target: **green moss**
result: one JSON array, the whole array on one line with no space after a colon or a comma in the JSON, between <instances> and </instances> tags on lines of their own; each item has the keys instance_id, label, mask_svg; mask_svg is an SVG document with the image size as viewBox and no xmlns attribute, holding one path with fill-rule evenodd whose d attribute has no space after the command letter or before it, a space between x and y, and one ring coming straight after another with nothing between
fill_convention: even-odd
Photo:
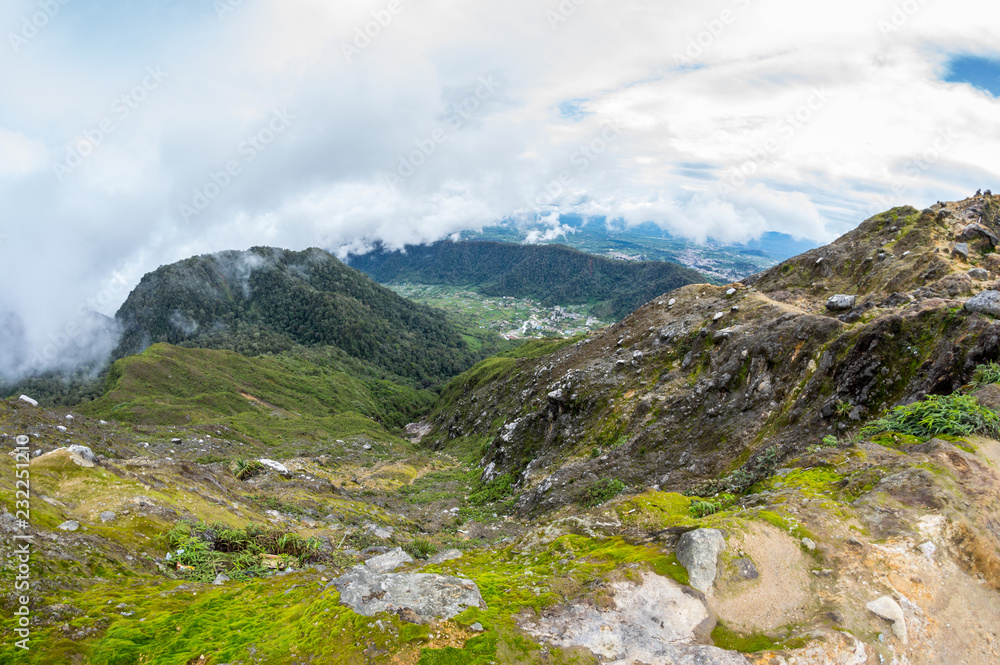
<instances>
[{"instance_id":1,"label":"green moss","mask_svg":"<svg viewBox=\"0 0 1000 665\"><path fill-rule=\"evenodd\" d=\"M714 645L723 649L745 653L751 653L779 649L792 649L799 648L807 643L806 638L799 638L787 640L777 640L763 633L745 634L735 631L719 620L711 635Z\"/></svg>"}]
</instances>

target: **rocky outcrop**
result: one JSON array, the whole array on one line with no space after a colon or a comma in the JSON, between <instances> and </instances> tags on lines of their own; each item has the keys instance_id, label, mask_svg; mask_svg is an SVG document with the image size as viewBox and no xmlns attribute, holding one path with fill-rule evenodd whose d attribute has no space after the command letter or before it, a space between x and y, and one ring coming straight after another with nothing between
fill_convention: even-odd
<instances>
[{"instance_id":1,"label":"rocky outcrop","mask_svg":"<svg viewBox=\"0 0 1000 665\"><path fill-rule=\"evenodd\" d=\"M613 607L601 609L581 604L561 607L547 613L537 622L523 615L518 624L531 636L559 647L585 647L604 663L614 665L630 665L634 663L670 663L676 665L747 665L747 660L741 654L697 643L715 623L703 601L689 593L672 580L648 573L642 576L640 583L620 582L613 584Z\"/></svg>"},{"instance_id":2,"label":"rocky outcrop","mask_svg":"<svg viewBox=\"0 0 1000 665\"><path fill-rule=\"evenodd\" d=\"M683 534L678 541L676 552L677 559L687 570L692 587L702 592L709 593L716 577L719 555L725 550L726 542L721 532L716 529L697 529Z\"/></svg>"},{"instance_id":3,"label":"rocky outcrop","mask_svg":"<svg viewBox=\"0 0 1000 665\"><path fill-rule=\"evenodd\" d=\"M476 583L471 580L450 576L420 573L380 573L366 565L357 566L327 585L336 587L340 592L340 601L356 612L365 616L374 616L380 612L392 612L413 623L421 623L439 619L450 619L470 607L486 607Z\"/></svg>"}]
</instances>

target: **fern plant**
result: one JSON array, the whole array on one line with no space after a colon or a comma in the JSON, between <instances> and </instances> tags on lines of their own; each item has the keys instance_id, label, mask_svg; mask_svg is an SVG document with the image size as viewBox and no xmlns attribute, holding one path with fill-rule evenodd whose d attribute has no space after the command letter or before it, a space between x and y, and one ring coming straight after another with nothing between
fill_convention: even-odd
<instances>
[{"instance_id":1,"label":"fern plant","mask_svg":"<svg viewBox=\"0 0 1000 665\"><path fill-rule=\"evenodd\" d=\"M930 395L923 400L909 405L897 406L880 418L865 425L862 429L863 436L870 436L886 432L894 432L921 437L927 437L935 435L969 436L975 434L995 434L1000 432L1000 416L991 410L979 404L973 396L954 393L946 396Z\"/></svg>"}]
</instances>

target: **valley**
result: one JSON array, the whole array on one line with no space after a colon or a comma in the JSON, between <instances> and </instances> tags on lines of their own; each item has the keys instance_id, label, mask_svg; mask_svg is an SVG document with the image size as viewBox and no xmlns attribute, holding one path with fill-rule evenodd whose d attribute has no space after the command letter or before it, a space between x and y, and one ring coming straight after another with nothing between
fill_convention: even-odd
<instances>
[{"instance_id":1,"label":"valley","mask_svg":"<svg viewBox=\"0 0 1000 665\"><path fill-rule=\"evenodd\" d=\"M508 664L919 665L947 662L991 664L1000 659L1000 411L1000 199L987 193L921 210L902 206L874 216L843 237L739 281L715 284L692 280L651 298L619 319L584 329L590 303L558 305L454 285L398 282L386 288L317 250L299 254L271 248L191 259L148 276L123 307L124 345L91 398L69 406L13 395L0 402L0 436L11 454L0 471L3 602L8 617L27 607L31 649L19 649L16 623L4 622L0 662L41 664L238 663ZM501 336L533 319L542 324L541 339L504 340ZM30 481L29 499L19 499L16 470ZM29 581L27 603L13 590L20 573Z\"/></svg>"}]
</instances>

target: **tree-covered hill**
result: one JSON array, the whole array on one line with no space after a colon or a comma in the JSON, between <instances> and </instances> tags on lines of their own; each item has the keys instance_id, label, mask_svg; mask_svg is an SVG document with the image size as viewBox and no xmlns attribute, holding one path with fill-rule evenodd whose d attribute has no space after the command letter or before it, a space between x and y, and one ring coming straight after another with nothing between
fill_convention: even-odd
<instances>
[{"instance_id":1,"label":"tree-covered hill","mask_svg":"<svg viewBox=\"0 0 1000 665\"><path fill-rule=\"evenodd\" d=\"M677 264L656 261L636 262L613 260L588 254L561 245L523 245L483 241L463 242L442 241L429 245L407 246L404 251L389 251L379 248L367 254L349 257L350 265L366 273L381 283L406 282L476 287L483 295L524 297L541 301L543 305L591 304L593 316L618 320L659 295L688 284L707 282L701 274Z\"/></svg>"},{"instance_id":2,"label":"tree-covered hill","mask_svg":"<svg viewBox=\"0 0 1000 665\"><path fill-rule=\"evenodd\" d=\"M230 251L195 257L162 267L144 277L115 315L123 330L115 358L137 353L157 342L237 351L245 355L283 352L298 346L336 346L351 356L409 380L429 385L461 372L489 352L499 350L500 339L487 336L474 339L465 334L440 311L405 300L319 248L299 252L257 246L247 251Z\"/></svg>"}]
</instances>

